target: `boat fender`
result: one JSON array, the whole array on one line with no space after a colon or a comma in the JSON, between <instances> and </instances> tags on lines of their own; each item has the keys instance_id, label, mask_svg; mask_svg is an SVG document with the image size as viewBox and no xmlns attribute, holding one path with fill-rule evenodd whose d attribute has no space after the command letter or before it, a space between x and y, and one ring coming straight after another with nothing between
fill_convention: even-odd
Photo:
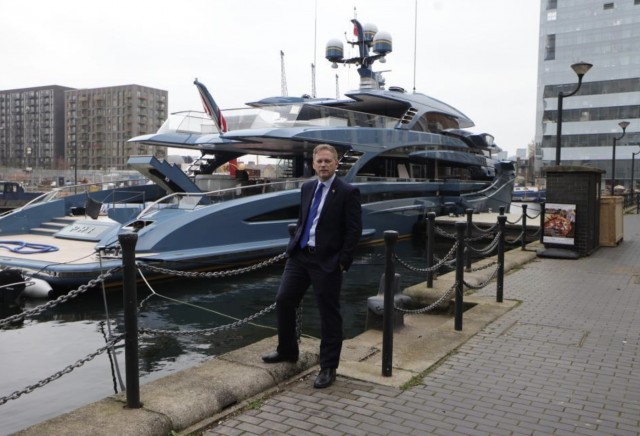
<instances>
[{"instance_id":1,"label":"boat fender","mask_svg":"<svg viewBox=\"0 0 640 436\"><path fill-rule=\"evenodd\" d=\"M30 282L23 291L22 294L23 297L31 299L48 299L52 298L54 292L50 284L45 281L41 279L31 278L26 279Z\"/></svg>"}]
</instances>

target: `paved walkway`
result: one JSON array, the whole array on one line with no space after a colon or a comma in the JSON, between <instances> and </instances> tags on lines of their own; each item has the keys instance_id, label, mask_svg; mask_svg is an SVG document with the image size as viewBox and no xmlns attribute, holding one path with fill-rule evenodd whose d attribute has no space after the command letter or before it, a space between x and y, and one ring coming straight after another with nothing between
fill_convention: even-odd
<instances>
[{"instance_id":1,"label":"paved walkway","mask_svg":"<svg viewBox=\"0 0 640 436\"><path fill-rule=\"evenodd\" d=\"M521 299L524 303L489 326L469 341L426 377L420 385L404 391L340 377L334 386L325 390L312 389L313 377L270 399L258 409L248 411L206 433L207 436L222 435L505 435L640 435L640 215L625 216L625 241L617 248L600 248L594 255L578 261L540 260L527 264L525 268L505 277L505 298ZM491 288L486 295L493 295L495 289Z\"/></svg>"}]
</instances>

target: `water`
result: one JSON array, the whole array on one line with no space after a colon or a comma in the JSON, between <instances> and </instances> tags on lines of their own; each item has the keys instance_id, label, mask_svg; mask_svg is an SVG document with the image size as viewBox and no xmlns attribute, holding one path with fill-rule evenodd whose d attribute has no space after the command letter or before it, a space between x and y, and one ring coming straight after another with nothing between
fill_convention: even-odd
<instances>
[{"instance_id":1,"label":"water","mask_svg":"<svg viewBox=\"0 0 640 436\"><path fill-rule=\"evenodd\" d=\"M47 377L104 345L104 339L98 323L106 318L101 294L96 292L91 295L84 295L52 309L16 328L0 330L0 396L5 396ZM185 279L150 283L157 292L177 301L154 296L146 304L139 317L139 326L158 329L201 329L226 324L233 321L211 312L215 310L241 319L257 312L273 303L283 267L278 265L247 274L226 279L202 280ZM5 435L114 394L114 382L109 357L104 354L60 379L0 407L0 435ZM203 362L213 357L275 335L275 312L254 321L266 327L249 326L208 337L200 336L182 338L168 337L140 337L140 371L142 384ZM341 297L345 334L348 339L363 332L366 318L366 298L377 293L380 277L384 269L383 246L360 249L351 270L345 274ZM314 295L310 289L304 300L303 334L320 337L319 317ZM419 267L424 267L425 242L417 239L398 242L397 251L401 258ZM114 325L123 326L122 296L112 291L107 295L109 310ZM425 281L425 276L397 266L404 287ZM442 241L436 251L440 257L448 251L453 241ZM116 352L122 373L124 371L124 351L120 348ZM146 287L140 286L139 299L151 294ZM0 314L3 319L9 314ZM119 334L123 329L116 327Z\"/></svg>"}]
</instances>

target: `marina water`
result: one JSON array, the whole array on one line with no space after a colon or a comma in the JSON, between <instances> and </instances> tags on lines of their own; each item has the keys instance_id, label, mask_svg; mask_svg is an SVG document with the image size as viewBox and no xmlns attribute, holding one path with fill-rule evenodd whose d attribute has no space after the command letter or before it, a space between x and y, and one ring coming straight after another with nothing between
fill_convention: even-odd
<instances>
[{"instance_id":1,"label":"marina water","mask_svg":"<svg viewBox=\"0 0 640 436\"><path fill-rule=\"evenodd\" d=\"M1 367L0 380L0 396L5 396L52 375L104 345L105 341L98 324L105 319L105 310L101 292L96 288L95 292L75 298L25 322L18 328L0 330ZM212 280L176 279L150 283L156 292L171 299L153 296L146 302L139 315L139 327L173 330L182 329L205 329L234 322L216 312L242 319L274 303L283 268L281 264L239 276ZM117 385L107 353L44 387L0 406L0 435L5 435L114 394ZM140 337L140 364L141 384L163 377L276 334L275 311L254 321L263 327L247 326L210 336L172 337ZM384 267L384 246L359 248L353 265L345 275L341 298L345 337L351 338L363 332L366 318L366 299L376 294ZM421 236L398 242L397 251L399 257L421 268L425 268L426 242ZM320 337L319 316L313 293L310 289L304 299L303 334ZM123 333L122 293L112 290L107 295L109 313L116 333ZM415 273L396 265L396 271L401 274L403 288L425 281L425 274ZM435 254L440 257L447 253L454 241L438 241ZM142 283L138 289L139 301L152 293ZM120 347L116 352L120 368L124 374L124 351ZM530 203L527 210L530 216L538 215L539 204ZM521 213L521 203L512 203L511 213Z\"/></svg>"},{"instance_id":2,"label":"marina water","mask_svg":"<svg viewBox=\"0 0 640 436\"><path fill-rule=\"evenodd\" d=\"M88 295L82 295L25 322L22 326L0 331L1 366L3 370L0 374L0 396L5 396L52 375L101 347L105 341L98 324L106 318L101 291L97 288ZM212 311L243 319L274 303L283 268L281 264L239 276L212 280L176 279L150 283L156 292L171 299L154 296L146 302L139 316L139 326L156 329L205 329L234 322ZM116 385L107 353L42 388L0 406L0 435L5 435L114 394ZM140 364L141 384L163 377L230 351L276 334L275 311L254 321L264 327L246 326L211 336L173 337L140 337ZM345 275L341 298L345 337L351 338L363 332L366 318L366 299L376 294L384 267L384 245L359 249L353 265ZM424 269L426 251L424 238L400 241L397 246L398 256ZM303 334L320 337L319 316L313 292L309 290L304 299ZM116 333L123 332L122 292L112 291L107 292L109 313ZM404 287L425 281L425 276L397 266ZM436 254L443 257L454 242L443 241L437 245ZM116 356L124 374L124 349L118 348ZM139 287L139 301L151 293L142 283Z\"/></svg>"}]
</instances>

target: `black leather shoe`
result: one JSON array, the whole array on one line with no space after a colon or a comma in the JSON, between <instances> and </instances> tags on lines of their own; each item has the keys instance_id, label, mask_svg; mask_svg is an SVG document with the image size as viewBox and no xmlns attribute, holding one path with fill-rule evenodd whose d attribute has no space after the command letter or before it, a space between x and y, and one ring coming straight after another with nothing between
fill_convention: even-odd
<instances>
[{"instance_id":1,"label":"black leather shoe","mask_svg":"<svg viewBox=\"0 0 640 436\"><path fill-rule=\"evenodd\" d=\"M331 386L336 379L336 368L323 368L319 373L314 383L314 387L319 389L324 388Z\"/></svg>"},{"instance_id":2,"label":"black leather shoe","mask_svg":"<svg viewBox=\"0 0 640 436\"><path fill-rule=\"evenodd\" d=\"M262 360L266 363L272 363L289 362L294 363L298 361L298 355L292 356L282 355L276 351L262 356Z\"/></svg>"}]
</instances>

